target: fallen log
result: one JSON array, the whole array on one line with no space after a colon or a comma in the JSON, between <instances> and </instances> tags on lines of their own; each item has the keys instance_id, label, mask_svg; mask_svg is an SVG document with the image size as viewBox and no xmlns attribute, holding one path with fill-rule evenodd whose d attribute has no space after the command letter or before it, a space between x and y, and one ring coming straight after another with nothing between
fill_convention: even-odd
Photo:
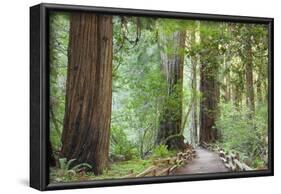
<instances>
[{"instance_id":1,"label":"fallen log","mask_svg":"<svg viewBox=\"0 0 281 194\"><path fill-rule=\"evenodd\" d=\"M182 165L183 164L185 160L183 159L179 160L177 160L176 163L178 165Z\"/></svg>"},{"instance_id":2,"label":"fallen log","mask_svg":"<svg viewBox=\"0 0 281 194\"><path fill-rule=\"evenodd\" d=\"M131 173L131 174L126 175L120 178L131 178L136 176L136 174L135 173Z\"/></svg>"},{"instance_id":3,"label":"fallen log","mask_svg":"<svg viewBox=\"0 0 281 194\"><path fill-rule=\"evenodd\" d=\"M158 173L156 173L156 176L169 175L169 169L171 168L166 168L162 170Z\"/></svg>"},{"instance_id":4,"label":"fallen log","mask_svg":"<svg viewBox=\"0 0 281 194\"><path fill-rule=\"evenodd\" d=\"M147 175L153 172L154 173L153 171L157 169L157 167L156 166L152 166L150 167L144 171L137 175L135 176L138 177L142 177Z\"/></svg>"},{"instance_id":5,"label":"fallen log","mask_svg":"<svg viewBox=\"0 0 281 194\"><path fill-rule=\"evenodd\" d=\"M154 159L153 164L156 165L169 164L170 163L170 159L172 158L164 158L166 159L161 159L155 160Z\"/></svg>"},{"instance_id":6,"label":"fallen log","mask_svg":"<svg viewBox=\"0 0 281 194\"><path fill-rule=\"evenodd\" d=\"M175 163L177 159L177 157L172 157L169 162L169 164L175 164Z\"/></svg>"},{"instance_id":7,"label":"fallen log","mask_svg":"<svg viewBox=\"0 0 281 194\"><path fill-rule=\"evenodd\" d=\"M153 166L152 166L140 173L136 175L127 175L124 177L132 177L130 176L141 177L146 176L150 174L153 176L163 175L164 174L168 174L168 175L172 172L179 166L181 166L187 164L189 160L193 160L191 159L196 156L195 151L191 146L190 150L189 148L184 151L186 152L178 152L176 156L162 159L158 159L153 161ZM173 165L169 167L166 166L169 165ZM163 167L166 167L164 170Z\"/></svg>"},{"instance_id":8,"label":"fallen log","mask_svg":"<svg viewBox=\"0 0 281 194\"><path fill-rule=\"evenodd\" d=\"M169 170L169 174L172 173L176 168L177 170L177 167L179 166L176 165L172 166Z\"/></svg>"}]
</instances>

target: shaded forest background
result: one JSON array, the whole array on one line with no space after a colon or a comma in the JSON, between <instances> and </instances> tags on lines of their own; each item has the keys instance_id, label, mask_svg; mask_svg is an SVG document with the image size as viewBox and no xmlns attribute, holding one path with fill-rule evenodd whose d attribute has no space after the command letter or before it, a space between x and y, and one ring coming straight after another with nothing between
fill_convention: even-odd
<instances>
[{"instance_id":1,"label":"shaded forest background","mask_svg":"<svg viewBox=\"0 0 281 194\"><path fill-rule=\"evenodd\" d=\"M68 162L75 159L80 167L93 168L93 174L87 174L86 179L119 177L132 168L140 171L148 166L151 158L169 156L182 149L187 141L195 147L203 142L217 144L226 149L238 151L243 161L253 168L262 169L267 167L267 148L268 116L267 98L268 90L268 31L266 25L185 20L116 16L92 16L79 14L75 16L63 13L52 13L50 19L50 149L54 158L52 172L55 181L75 180L75 170L69 171ZM82 127L83 123L87 126L87 119L78 114L80 106L86 107L84 115L97 114L94 128L108 128L108 133L95 144L83 144L90 134L87 127ZM95 75L100 73L100 82L113 84L107 91L102 85L87 83L91 78L91 68L86 51L100 43L97 53L99 59L96 63L113 64L109 67L95 68ZM79 100L83 93L96 94L96 90L104 92L101 96L90 95L98 104L94 106L89 104L90 100L81 101L82 105L78 103L70 104ZM81 130L75 133L66 130L74 125ZM79 70L78 63L85 64L78 77L75 72ZM86 80L84 85L74 80L80 77ZM95 28L91 23L102 24L103 29ZM84 26L86 30L82 34L75 30ZM87 156L90 152L94 161L88 160ZM89 110L99 106L97 112ZM73 124L68 120L82 121ZM104 77L104 72L110 72L108 77ZM103 59L100 55L106 54L107 58ZM111 41L112 51L109 47Z\"/></svg>"}]
</instances>

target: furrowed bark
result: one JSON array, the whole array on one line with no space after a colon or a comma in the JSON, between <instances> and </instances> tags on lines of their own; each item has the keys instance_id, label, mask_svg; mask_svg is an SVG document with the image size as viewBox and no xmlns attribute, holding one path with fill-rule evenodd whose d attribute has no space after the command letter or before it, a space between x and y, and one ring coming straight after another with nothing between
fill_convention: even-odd
<instances>
[{"instance_id":1,"label":"furrowed bark","mask_svg":"<svg viewBox=\"0 0 281 194\"><path fill-rule=\"evenodd\" d=\"M200 90L201 94L200 103L200 143L210 143L216 141L218 138L218 132L216 128L215 123L218 113L219 92L218 71L218 58L219 53L218 48L218 44L215 40L215 37L201 33L201 43L205 50L200 59L201 64L200 69ZM211 47L208 45L212 45Z\"/></svg>"},{"instance_id":2,"label":"furrowed bark","mask_svg":"<svg viewBox=\"0 0 281 194\"><path fill-rule=\"evenodd\" d=\"M161 119L160 124L160 128L158 133L157 140L158 144L163 142L163 140L169 149L183 149L185 144L183 136L170 139L167 141L164 140L173 135L179 134L181 133L182 111L182 97L183 75L184 52L186 32L174 32L171 36L164 35L162 38L162 42L170 49L167 49L161 53L162 65L162 71L167 84L166 103L164 106L164 112ZM175 103L171 106L167 100L172 99Z\"/></svg>"},{"instance_id":3,"label":"furrowed bark","mask_svg":"<svg viewBox=\"0 0 281 194\"><path fill-rule=\"evenodd\" d=\"M62 145L61 154L69 160L76 159L78 163L89 163L93 168L94 174L101 174L108 162L109 142L111 114L112 84L112 16L94 14L90 13L73 13L70 19L70 35L68 57L68 69L66 89L66 100L64 126L62 136Z\"/></svg>"}]
</instances>

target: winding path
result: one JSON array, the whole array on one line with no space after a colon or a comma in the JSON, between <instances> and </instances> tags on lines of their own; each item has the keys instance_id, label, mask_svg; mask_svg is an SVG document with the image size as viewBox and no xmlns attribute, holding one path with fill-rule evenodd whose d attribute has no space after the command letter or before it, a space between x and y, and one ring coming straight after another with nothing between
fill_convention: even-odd
<instances>
[{"instance_id":1,"label":"winding path","mask_svg":"<svg viewBox=\"0 0 281 194\"><path fill-rule=\"evenodd\" d=\"M174 173L175 175L180 174L188 174L207 173L226 172L230 171L225 167L223 163L220 159L218 155L215 153L200 147L198 147L195 149L196 153L196 157L189 163L185 166L176 170Z\"/></svg>"}]
</instances>

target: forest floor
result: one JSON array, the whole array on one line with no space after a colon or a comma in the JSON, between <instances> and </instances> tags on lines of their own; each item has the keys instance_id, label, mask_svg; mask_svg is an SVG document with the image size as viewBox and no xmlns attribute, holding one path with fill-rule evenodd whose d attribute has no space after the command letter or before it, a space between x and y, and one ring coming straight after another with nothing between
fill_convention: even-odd
<instances>
[{"instance_id":1,"label":"forest floor","mask_svg":"<svg viewBox=\"0 0 281 194\"><path fill-rule=\"evenodd\" d=\"M206 173L210 173L227 172L229 171L225 166L216 153L210 151L200 147L196 147L198 148L195 148L196 153L196 157L187 165L181 168L177 169L174 173L174 175L189 174Z\"/></svg>"},{"instance_id":2,"label":"forest floor","mask_svg":"<svg viewBox=\"0 0 281 194\"><path fill-rule=\"evenodd\" d=\"M51 182L55 183L56 182L61 182L82 181L92 180L109 179L117 179L132 173L132 172L136 174L143 172L146 169L152 165L153 160L132 159L132 160L117 162L110 164L110 166L106 169L105 169L103 174L99 176L97 176L92 172L87 172L81 171L83 172L77 173L73 172L72 169L62 169L55 167L50 169L51 171L50 178Z\"/></svg>"},{"instance_id":3,"label":"forest floor","mask_svg":"<svg viewBox=\"0 0 281 194\"><path fill-rule=\"evenodd\" d=\"M51 177L50 175L51 182L62 182L90 180L111 179L116 179L121 178L128 175L132 173L134 174L138 174L142 172L149 167L153 165L153 158L145 160L137 159L132 160L113 163L104 171L103 175L97 176L90 172L73 173L72 169L65 169L51 168ZM202 173L212 173L227 172L229 171L225 166L219 157L220 156L216 153L200 147L195 148L196 153L196 157L192 160L186 165L181 167L176 170L171 175L195 174Z\"/></svg>"}]
</instances>

